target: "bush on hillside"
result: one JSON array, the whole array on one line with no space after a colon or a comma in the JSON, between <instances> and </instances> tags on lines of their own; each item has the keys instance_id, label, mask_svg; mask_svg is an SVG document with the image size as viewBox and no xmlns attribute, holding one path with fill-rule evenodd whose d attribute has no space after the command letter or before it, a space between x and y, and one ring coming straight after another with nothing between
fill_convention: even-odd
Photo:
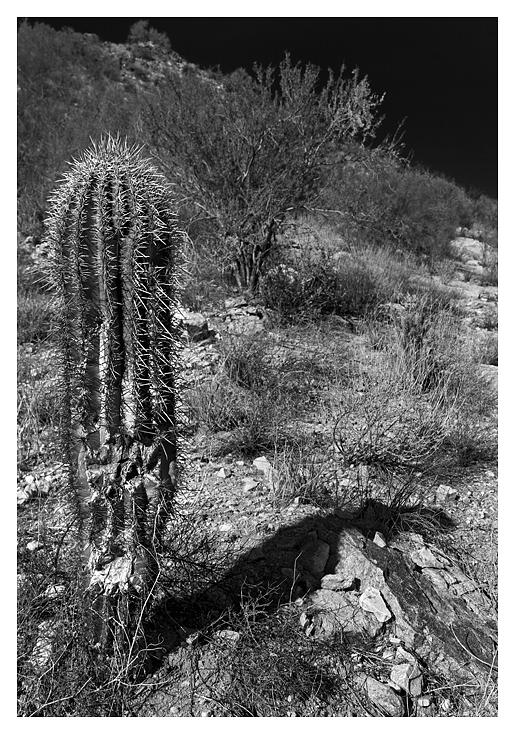
<instances>
[{"instance_id":1,"label":"bush on hillside","mask_svg":"<svg viewBox=\"0 0 516 735\"><path fill-rule=\"evenodd\" d=\"M336 220L340 231L347 236L351 235L378 246L388 246L434 257L441 257L446 254L449 241L454 238L457 227L471 225L473 218L473 205L463 189L442 177L417 168L412 168L397 158L381 156L373 156L364 161L341 164L328 183L325 194L326 206L341 213Z\"/></svg>"},{"instance_id":2,"label":"bush on hillside","mask_svg":"<svg viewBox=\"0 0 516 735\"><path fill-rule=\"evenodd\" d=\"M212 229L214 248L222 268L231 264L238 286L255 290L268 260L277 249L278 236L294 213L318 202L322 172L333 159L334 148L350 140L365 144L373 137L379 123L377 109L381 101L373 94L367 81L355 73L350 77L331 75L326 85L321 87L319 69L312 65L293 64L287 55L278 69L255 67L252 76L241 70L228 76L178 75L171 72L150 103L145 121L151 148L173 184L191 210L193 219L208 222Z\"/></svg>"},{"instance_id":3,"label":"bush on hillside","mask_svg":"<svg viewBox=\"0 0 516 735\"><path fill-rule=\"evenodd\" d=\"M105 54L98 40L70 30L57 31L44 24L23 22L18 30L18 227L25 234L40 234L48 196L65 163L89 145L90 138L96 138L108 132L130 135L137 118L135 97L120 85L119 65L116 58Z\"/></svg>"},{"instance_id":4,"label":"bush on hillside","mask_svg":"<svg viewBox=\"0 0 516 735\"><path fill-rule=\"evenodd\" d=\"M142 43L151 42L159 48L168 53L171 49L170 41L166 33L162 33L150 25L148 20L141 19L131 26L127 39L129 43Z\"/></svg>"}]
</instances>

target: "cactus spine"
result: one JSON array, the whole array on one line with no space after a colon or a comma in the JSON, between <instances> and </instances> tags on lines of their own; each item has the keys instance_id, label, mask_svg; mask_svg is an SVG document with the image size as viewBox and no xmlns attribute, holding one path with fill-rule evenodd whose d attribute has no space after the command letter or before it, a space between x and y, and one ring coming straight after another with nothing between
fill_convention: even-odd
<instances>
[{"instance_id":1,"label":"cactus spine","mask_svg":"<svg viewBox=\"0 0 516 735\"><path fill-rule=\"evenodd\" d=\"M181 236L170 208L170 195L164 180L136 149L109 136L76 160L53 196L47 224L47 238L58 305L59 335L62 359L62 431L65 455L71 469L67 501L77 521L80 559L94 616L93 639L103 647L111 637L113 621L126 624L130 601L146 596L157 579L160 548L177 481L177 389L180 331L175 315L177 308L177 278Z\"/></svg>"}]
</instances>

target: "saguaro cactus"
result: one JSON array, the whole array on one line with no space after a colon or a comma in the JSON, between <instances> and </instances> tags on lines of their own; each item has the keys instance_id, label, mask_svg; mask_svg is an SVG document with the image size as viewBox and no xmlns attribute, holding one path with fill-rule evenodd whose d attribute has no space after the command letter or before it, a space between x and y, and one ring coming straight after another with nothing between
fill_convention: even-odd
<instances>
[{"instance_id":1,"label":"saguaro cactus","mask_svg":"<svg viewBox=\"0 0 516 735\"><path fill-rule=\"evenodd\" d=\"M164 180L136 149L109 137L75 161L52 198L47 231L56 296L62 361L62 432L65 455L71 469L67 500L77 520L80 562L94 615L93 636L96 644L104 646L114 628L124 629L133 599L146 599L158 575L160 546L176 485L177 465L177 421L176 390L180 332L176 318L178 261L181 235L170 207L170 194Z\"/></svg>"}]
</instances>

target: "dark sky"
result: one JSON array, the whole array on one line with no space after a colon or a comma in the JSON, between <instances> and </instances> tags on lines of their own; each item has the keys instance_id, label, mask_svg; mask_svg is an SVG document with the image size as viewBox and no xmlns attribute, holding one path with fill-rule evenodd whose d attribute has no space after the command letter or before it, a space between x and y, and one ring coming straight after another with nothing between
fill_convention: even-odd
<instances>
[{"instance_id":1,"label":"dark sky","mask_svg":"<svg viewBox=\"0 0 516 735\"><path fill-rule=\"evenodd\" d=\"M393 132L405 117L404 140L414 159L435 171L444 173L461 184L497 197L497 18L209 18L149 18L151 25L169 36L173 49L190 61L205 67L219 66L225 71L251 66L254 61L278 63L287 49L294 60L310 61L324 68L338 69L343 61L350 70L357 67L368 76L374 91L387 94L383 107L386 132ZM139 18L30 18L57 27L69 26L80 32L94 32L104 40L125 42L130 26Z\"/></svg>"}]
</instances>

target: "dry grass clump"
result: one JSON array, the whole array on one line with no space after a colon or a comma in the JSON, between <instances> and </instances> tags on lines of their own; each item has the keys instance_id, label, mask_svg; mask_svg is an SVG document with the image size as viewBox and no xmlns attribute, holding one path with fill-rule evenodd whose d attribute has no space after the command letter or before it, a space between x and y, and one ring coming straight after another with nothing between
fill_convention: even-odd
<instances>
[{"instance_id":1,"label":"dry grass clump","mask_svg":"<svg viewBox=\"0 0 516 735\"><path fill-rule=\"evenodd\" d=\"M294 257L285 257L283 261L270 268L261 283L261 293L266 306L276 310L284 321L315 320L327 314L357 317L363 316L369 310L382 303L399 301L410 288L411 271L405 256L396 255L389 249L379 247L348 245L341 251L333 252L329 249L307 253L303 251Z\"/></svg>"},{"instance_id":2,"label":"dry grass clump","mask_svg":"<svg viewBox=\"0 0 516 735\"><path fill-rule=\"evenodd\" d=\"M290 604L271 611L266 595L258 598L243 595L240 609L230 615L223 628L210 636L210 645L215 651L210 677L199 664L195 670L197 687L208 684L208 692L204 696L204 707L212 716L239 717L289 717L346 716L359 713L362 705L346 676L350 649L340 641L335 643L321 642L305 636L299 624L299 609ZM229 642L224 637L224 631L229 629L236 640ZM202 649L198 653L200 663L203 655Z\"/></svg>"},{"instance_id":3,"label":"dry grass clump","mask_svg":"<svg viewBox=\"0 0 516 735\"><path fill-rule=\"evenodd\" d=\"M276 448L288 436L296 420L313 409L313 402L318 400L318 393L332 381L341 382L347 379L345 359L348 349L340 345L329 349L313 343L306 348L302 333L285 341L266 335L261 336L225 338L219 346L221 358L217 371L212 377L190 390L186 398L193 425L205 425L211 432L231 432L227 439L227 451L235 450L249 455Z\"/></svg>"},{"instance_id":4,"label":"dry grass clump","mask_svg":"<svg viewBox=\"0 0 516 735\"><path fill-rule=\"evenodd\" d=\"M57 455L56 443L59 417L58 396L58 386L51 349L33 350L31 346L21 346L18 351L17 380L17 407L18 461L20 467L27 468L41 459L48 460Z\"/></svg>"},{"instance_id":5,"label":"dry grass clump","mask_svg":"<svg viewBox=\"0 0 516 735\"><path fill-rule=\"evenodd\" d=\"M407 471L437 469L437 461L450 460L463 464L489 455L487 438L492 429L491 420L495 397L480 373L469 348L464 341L461 323L454 306L433 292L408 297L402 308L384 314L380 312L366 330L374 341L375 352L364 359L362 372L357 377L355 388L344 391L335 424L335 444L347 465L363 464L380 469Z\"/></svg>"}]
</instances>

